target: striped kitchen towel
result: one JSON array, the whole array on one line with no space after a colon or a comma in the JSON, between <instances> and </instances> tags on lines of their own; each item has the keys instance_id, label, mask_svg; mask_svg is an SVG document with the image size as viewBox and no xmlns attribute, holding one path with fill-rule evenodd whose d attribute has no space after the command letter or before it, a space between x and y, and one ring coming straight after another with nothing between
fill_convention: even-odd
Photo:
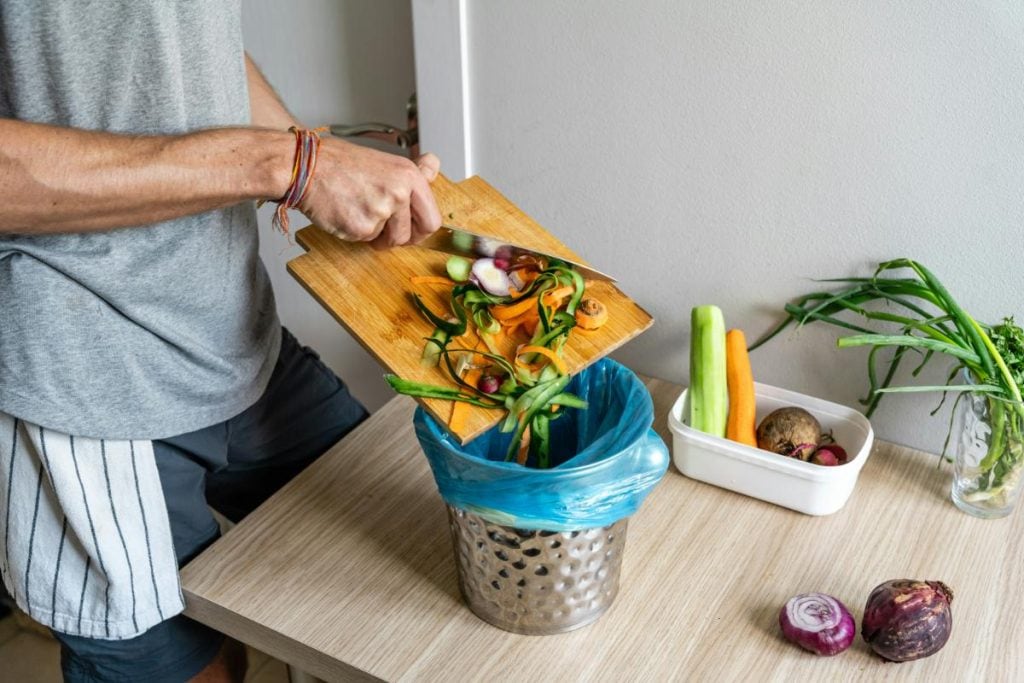
<instances>
[{"instance_id":1,"label":"striped kitchen towel","mask_svg":"<svg viewBox=\"0 0 1024 683\"><path fill-rule=\"evenodd\" d=\"M184 608L168 517L151 441L82 438L49 430L0 412L0 506L2 539L0 568L5 586L22 610L39 622L63 633L103 639L127 639L138 635Z\"/></svg>"}]
</instances>

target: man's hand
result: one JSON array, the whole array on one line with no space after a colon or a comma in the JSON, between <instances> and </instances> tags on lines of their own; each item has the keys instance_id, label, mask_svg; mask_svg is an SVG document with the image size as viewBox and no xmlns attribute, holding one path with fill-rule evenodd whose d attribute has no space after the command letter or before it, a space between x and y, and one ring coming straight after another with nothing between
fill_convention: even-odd
<instances>
[{"instance_id":1,"label":"man's hand","mask_svg":"<svg viewBox=\"0 0 1024 683\"><path fill-rule=\"evenodd\" d=\"M435 180L440 165L436 156L428 154L416 160L415 166L404 159L325 137L321 143L320 154L312 183L299 208L312 220L323 228L344 239L368 241L377 249L419 241L437 229L440 221L432 194L425 184ZM246 61L253 125L284 130L292 126L303 127L287 109L254 62L247 53Z\"/></svg>"},{"instance_id":2,"label":"man's hand","mask_svg":"<svg viewBox=\"0 0 1024 683\"><path fill-rule=\"evenodd\" d=\"M374 247L383 248L421 241L440 227L441 217L429 185L436 176L440 165L436 156L427 154L415 161L346 142L337 138L324 137L321 143L315 172L299 208L311 221L344 240L371 242Z\"/></svg>"}]
</instances>

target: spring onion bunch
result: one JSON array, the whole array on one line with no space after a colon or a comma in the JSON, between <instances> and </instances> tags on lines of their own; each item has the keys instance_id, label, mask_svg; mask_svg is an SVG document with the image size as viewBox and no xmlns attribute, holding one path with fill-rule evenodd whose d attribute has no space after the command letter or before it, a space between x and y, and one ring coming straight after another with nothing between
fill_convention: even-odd
<instances>
[{"instance_id":1,"label":"spring onion bunch","mask_svg":"<svg viewBox=\"0 0 1024 683\"><path fill-rule=\"evenodd\" d=\"M992 500L1011 491L1018 482L1024 462L1024 405L1021 388L1024 383L1024 332L1009 317L995 327L978 322L965 311L933 273L913 260L903 258L880 263L873 277L825 280L843 285L840 291L810 293L785 306L785 320L750 347L752 351L793 324L802 325L818 320L855 333L838 339L839 348L869 346L868 373L870 392L862 402L870 418L884 394L902 392L944 392L968 392L985 395L992 429L986 456L978 466L976 487L978 500ZM909 354L918 356L911 374L915 378L937 354L951 358L954 363L943 386L890 386L897 371ZM881 349L894 348L883 375L878 372ZM873 328L872 322L896 326L898 333L884 333ZM954 379L965 370L970 383L954 385ZM891 276L891 272L909 270L907 277ZM887 305L887 311L868 306L880 302Z\"/></svg>"}]
</instances>

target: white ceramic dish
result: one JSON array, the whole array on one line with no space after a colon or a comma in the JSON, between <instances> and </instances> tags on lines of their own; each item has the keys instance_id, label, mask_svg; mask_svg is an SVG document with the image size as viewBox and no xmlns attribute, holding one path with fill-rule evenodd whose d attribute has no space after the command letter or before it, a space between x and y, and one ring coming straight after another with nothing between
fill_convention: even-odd
<instances>
[{"instance_id":1,"label":"white ceramic dish","mask_svg":"<svg viewBox=\"0 0 1024 683\"><path fill-rule=\"evenodd\" d=\"M668 419L673 436L673 462L678 470L689 477L811 515L829 515L842 508L852 493L861 469L869 456L873 441L873 431L869 422L861 413L844 406L772 386L755 383L757 423L772 410L787 406L803 407L817 418L826 432L831 430L836 442L847 451L849 462L836 466L823 466L783 456L694 430L687 425L688 416L687 391L683 391L671 409Z\"/></svg>"}]
</instances>

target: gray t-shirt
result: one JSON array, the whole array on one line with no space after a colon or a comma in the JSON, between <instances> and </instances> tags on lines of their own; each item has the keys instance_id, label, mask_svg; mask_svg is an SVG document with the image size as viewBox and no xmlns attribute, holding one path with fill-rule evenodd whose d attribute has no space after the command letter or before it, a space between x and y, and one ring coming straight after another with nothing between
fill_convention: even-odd
<instances>
[{"instance_id":1,"label":"gray t-shirt","mask_svg":"<svg viewBox=\"0 0 1024 683\"><path fill-rule=\"evenodd\" d=\"M0 410L49 428L81 436L154 439L184 433L228 419L253 403L264 390L280 347L280 329L270 282L259 257L254 204L246 204L143 227L93 233L55 235L0 234ZM0 0L0 117L122 133L178 133L207 127L246 125L250 119L238 0L109 0L85 2L54 0Z\"/></svg>"}]
</instances>

